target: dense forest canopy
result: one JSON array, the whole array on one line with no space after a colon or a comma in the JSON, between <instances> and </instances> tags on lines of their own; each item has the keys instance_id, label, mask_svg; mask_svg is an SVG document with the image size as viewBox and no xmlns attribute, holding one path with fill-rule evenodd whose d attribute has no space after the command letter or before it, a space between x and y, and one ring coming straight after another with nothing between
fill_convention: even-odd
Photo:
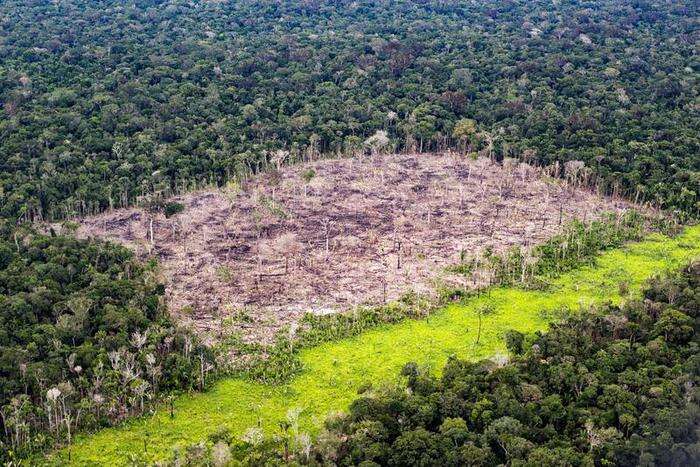
<instances>
[{"instance_id":1,"label":"dense forest canopy","mask_svg":"<svg viewBox=\"0 0 700 467\"><path fill-rule=\"evenodd\" d=\"M262 169L272 160L296 160L326 154L349 154L366 149L434 151L449 148L483 149L496 158L519 157L541 164L581 160L598 176L592 178L603 188L691 215L698 215L700 156L698 105L697 2L545 0L477 1L212 1L6 0L0 6L0 214L25 220L62 218L130 204L151 193L167 195ZM376 134L385 130L388 141Z\"/></svg>"},{"instance_id":2,"label":"dense forest canopy","mask_svg":"<svg viewBox=\"0 0 700 467\"><path fill-rule=\"evenodd\" d=\"M211 370L211 351L203 347L191 332L178 328L166 314L162 297L165 288L159 283L155 264L142 264L135 260L133 253L121 246L97 241L80 240L70 237L39 234L27 229L8 234L6 224L0 224L0 309L0 464L59 442L68 441L76 430L104 426L141 412L165 390L203 388L205 375Z\"/></svg>"}]
</instances>

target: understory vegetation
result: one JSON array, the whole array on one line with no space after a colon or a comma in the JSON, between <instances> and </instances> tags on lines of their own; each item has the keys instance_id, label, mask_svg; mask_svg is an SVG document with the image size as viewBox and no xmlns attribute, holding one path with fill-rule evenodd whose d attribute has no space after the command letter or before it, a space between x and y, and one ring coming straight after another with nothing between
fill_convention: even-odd
<instances>
[{"instance_id":1,"label":"understory vegetation","mask_svg":"<svg viewBox=\"0 0 700 467\"><path fill-rule=\"evenodd\" d=\"M602 251L620 246L626 242L641 240L651 227L673 233L679 229L668 219L655 219L647 217L636 211L630 210L618 215L612 213L604 215L601 219L588 223L576 219L564 226L561 233L532 248L514 247L501 254L497 254L488 248L478 256L470 258L448 268L452 272L460 273L473 279L475 286L480 276L485 276L487 285L492 286L518 285L528 287L546 287L548 279L581 266L593 264L598 254ZM463 290L443 290L441 295L457 297L470 292Z\"/></svg>"},{"instance_id":2,"label":"understory vegetation","mask_svg":"<svg viewBox=\"0 0 700 467\"><path fill-rule=\"evenodd\" d=\"M112 425L128 417L143 413L166 392L173 390L202 389L212 366L211 350L203 347L192 333L177 327L167 315L162 301L163 287L158 281L154 264L140 264L126 248L102 242L77 240L71 237L43 235L29 229L8 229L4 223L0 229L0 383L0 463L11 462L59 443L69 443L76 432Z\"/></svg>"},{"instance_id":3,"label":"understory vegetation","mask_svg":"<svg viewBox=\"0 0 700 467\"><path fill-rule=\"evenodd\" d=\"M412 361L438 375L451 355L473 361L500 355L496 360L503 360L506 350L504 338L512 328L524 334L545 330L548 323L579 309L584 310L593 305L616 304L639 296L643 284L652 272L678 267L700 254L700 228L692 227L673 239L655 233L643 241L607 251L598 257L594 265L573 270L551 279L546 289L524 289L520 287L493 287L490 291L441 308L423 319L403 321L370 329L351 337L297 350L301 369L282 384L266 384L239 377L221 379L206 392L177 398L174 402L174 418L167 405L157 408L151 416L88 436L79 436L70 450L64 449L50 458L51 463L64 464L70 455L76 464L150 462L176 457L183 463L188 459L207 459L218 440L230 440L234 449L229 455L256 463L254 446L269 446L280 461L284 455L284 438L291 452L296 452L319 436L321 423L331 413L347 409L359 392L375 393L386 385L392 386L405 363ZM220 446L216 449L225 457L228 451Z\"/></svg>"},{"instance_id":4,"label":"understory vegetation","mask_svg":"<svg viewBox=\"0 0 700 467\"><path fill-rule=\"evenodd\" d=\"M211 2L140 0L126 4L117 0L64 0L57 2L6 0L0 6L0 140L0 213L4 217L53 220L128 205L153 195L167 195L225 181L284 163L333 154L394 151L481 151L497 160L513 156L553 169L553 173L615 193L692 216L698 215L698 67L693 38L699 3L692 1L661 2L604 0L447 2L400 0Z\"/></svg>"},{"instance_id":5,"label":"understory vegetation","mask_svg":"<svg viewBox=\"0 0 700 467\"><path fill-rule=\"evenodd\" d=\"M305 314L298 324L287 333L283 332L277 338L273 346L267 347L257 345L243 344L236 340L228 342L227 350L248 358L233 361L228 367L229 373L240 375L265 384L279 384L287 382L304 368L299 356L299 350L344 338L355 336L363 332L380 326L398 323L406 319L416 319L425 318L437 309L437 304L429 298L412 293L407 293L398 300L379 306L369 306L359 307L349 312L324 315Z\"/></svg>"},{"instance_id":6,"label":"understory vegetation","mask_svg":"<svg viewBox=\"0 0 700 467\"><path fill-rule=\"evenodd\" d=\"M472 362L450 356L439 377L414 362L406 364L401 372L406 384L376 389L370 384L363 386L345 414L327 419L325 431L314 441L299 431L298 412L291 410L279 425L279 436L265 439L249 434L236 441L226 429L209 435L209 445L198 443L176 458L174 466L184 462L225 464L236 458L249 465L301 464L306 465L472 465L651 465L668 466L695 465L700 459L698 392L700 360L700 262L696 261L678 271L650 279L640 299L627 300L621 305L607 304L578 312L551 326L548 332L522 333L514 330L504 334L511 357Z\"/></svg>"}]
</instances>

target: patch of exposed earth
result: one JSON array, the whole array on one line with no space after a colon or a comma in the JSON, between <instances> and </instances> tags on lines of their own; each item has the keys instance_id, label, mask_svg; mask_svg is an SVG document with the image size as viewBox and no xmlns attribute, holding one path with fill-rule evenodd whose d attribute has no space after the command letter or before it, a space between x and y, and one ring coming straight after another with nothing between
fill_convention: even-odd
<instances>
[{"instance_id":1,"label":"patch of exposed earth","mask_svg":"<svg viewBox=\"0 0 700 467\"><path fill-rule=\"evenodd\" d=\"M184 211L170 218L138 208L116 210L81 220L77 236L107 238L132 247L141 257L157 256L166 281L166 296L171 312L210 336L218 335L223 322L248 341L269 343L277 330L300 319L305 312L328 313L393 299L408 291L431 294L437 281L461 284L464 278L447 274L444 267L459 262L461 257L475 255L487 247L499 252L514 245L530 246L551 237L571 218L591 220L604 212L625 210L629 204L601 197L545 176L541 169L509 161L504 164L447 154L401 154L352 159L326 160L288 167L253 178L239 186L187 194L174 199L184 205Z\"/></svg>"}]
</instances>

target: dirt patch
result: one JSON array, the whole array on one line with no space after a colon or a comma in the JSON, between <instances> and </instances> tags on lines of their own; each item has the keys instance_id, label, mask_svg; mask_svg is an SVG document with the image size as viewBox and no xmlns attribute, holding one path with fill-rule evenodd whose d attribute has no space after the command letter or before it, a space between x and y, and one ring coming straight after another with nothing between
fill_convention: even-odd
<instances>
[{"instance_id":1,"label":"dirt patch","mask_svg":"<svg viewBox=\"0 0 700 467\"><path fill-rule=\"evenodd\" d=\"M361 159L327 160L289 167L257 177L240 186L188 194L176 199L186 207L183 212L170 218L135 208L114 211L82 220L77 234L82 237L102 237L128 245L144 256L157 256L167 283L167 298L171 312L214 337L225 319L246 340L267 343L282 326L296 322L305 312L326 313L345 310L364 303L378 303L398 297L406 291L431 292L436 281L458 282L463 279L446 274L444 268L491 246L497 252L514 245L532 245L552 236L569 218L592 219L603 212L625 210L627 203L603 198L543 176L541 170L509 161L503 165L449 154L380 156Z\"/></svg>"}]
</instances>

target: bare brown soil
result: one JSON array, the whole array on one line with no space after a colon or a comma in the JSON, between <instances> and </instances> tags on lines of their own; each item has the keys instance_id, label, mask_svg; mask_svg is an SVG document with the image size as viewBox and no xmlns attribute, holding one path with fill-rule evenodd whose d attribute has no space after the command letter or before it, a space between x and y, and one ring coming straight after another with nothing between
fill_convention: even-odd
<instances>
[{"instance_id":1,"label":"bare brown soil","mask_svg":"<svg viewBox=\"0 0 700 467\"><path fill-rule=\"evenodd\" d=\"M502 165L450 154L377 156L360 159L325 160L266 173L239 186L193 193L177 198L185 207L184 211L168 219L162 214L153 214L137 208L118 210L82 220L77 234L82 237L102 237L128 245L144 256L155 255L159 260L167 285L167 298L171 312L214 337L224 319L247 341L267 343L282 326L296 322L305 312L326 313L349 309L359 304L384 302L410 290L429 294L438 282L460 282L461 278L448 275L444 268L489 247L499 252L513 245L533 245L555 234L568 219L592 219L606 211L622 211L628 206L623 202L606 199L544 176L539 169L509 161Z\"/></svg>"}]
</instances>

